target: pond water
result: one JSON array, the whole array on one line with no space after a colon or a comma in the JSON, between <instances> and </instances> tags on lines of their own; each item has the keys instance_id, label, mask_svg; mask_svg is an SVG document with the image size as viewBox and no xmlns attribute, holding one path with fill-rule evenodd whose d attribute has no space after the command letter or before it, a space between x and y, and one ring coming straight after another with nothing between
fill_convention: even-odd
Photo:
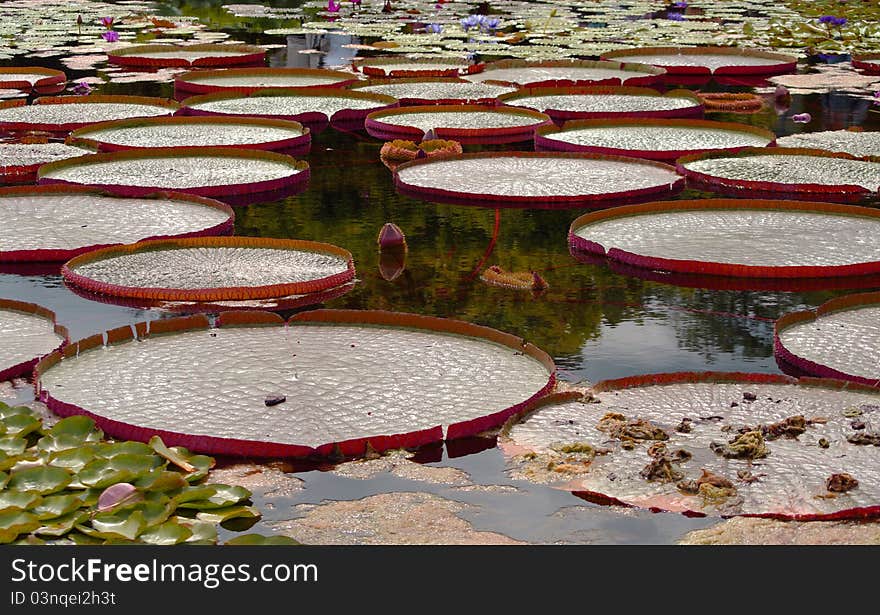
<instances>
[{"instance_id":1,"label":"pond water","mask_svg":"<svg viewBox=\"0 0 880 615\"><path fill-rule=\"evenodd\" d=\"M390 172L378 161L381 142L362 134L327 129L314 137L310 154L311 178L307 191L293 197L236 208L235 234L326 241L347 248L354 256L359 280L352 291L325 304L329 308L383 309L462 319L519 335L548 352L556 360L561 380L576 383L654 372L720 370L779 373L772 351L773 320L786 312L816 306L847 291L818 289L803 292L714 290L676 286L613 273L606 264L580 264L569 254L566 239L569 225L583 210L494 209L460 205L441 205L397 195ZM286 467L305 482L305 488L290 497L255 500L265 517L253 530L271 534L270 523L303 514L292 506L331 500L350 500L392 491L426 491L476 506L460 514L478 529L502 533L519 540L541 542L666 543L678 541L685 532L712 524L712 520L603 507L584 502L567 492L510 479L505 475L503 457L491 441L474 441L420 451L417 459L431 466L455 467L469 474L476 485L514 485L518 490L460 490L383 473L367 481L341 477L323 468ZM75 339L133 322L168 316L158 311L122 307L81 299L64 286L58 268L0 268L0 297L37 303L54 311ZM871 101L848 93L794 95L790 112L779 117L771 108L753 115L711 114L710 119L737 121L769 129L782 136L805 129L788 118L793 113L811 113L810 131L837 130L856 124L867 130L880 130L880 114L868 113ZM322 35L323 55L294 53L314 45L314 36L291 35L286 46L268 51L270 66L311 67L340 64L343 56L357 53L342 46L357 41L349 36ZM405 233L409 248L403 273L389 282L380 273L376 237L384 222L395 222ZM537 271L550 285L542 295L486 285L478 276L486 267L496 264L509 271ZM172 97L171 82L107 83L95 89L102 93ZM223 23L213 27L247 43L278 43L285 38L266 36L224 14ZM165 12L200 14L204 3L170 3ZM750 91L746 88L709 83L700 89L716 91ZM94 71L66 69L70 80L95 75ZM53 69L62 67L54 58L27 60ZM686 190L675 198L702 198L713 194ZM880 289L880 278L864 284Z\"/></svg>"}]
</instances>

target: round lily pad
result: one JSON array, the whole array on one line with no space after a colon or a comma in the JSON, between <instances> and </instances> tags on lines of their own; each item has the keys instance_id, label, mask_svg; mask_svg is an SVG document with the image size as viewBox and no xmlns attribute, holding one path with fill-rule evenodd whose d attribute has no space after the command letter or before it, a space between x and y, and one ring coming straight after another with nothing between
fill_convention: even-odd
<instances>
[{"instance_id":1,"label":"round lily pad","mask_svg":"<svg viewBox=\"0 0 880 615\"><path fill-rule=\"evenodd\" d=\"M684 155L718 150L735 151L751 147L764 147L775 143L775 134L767 130L737 123L681 119L638 119L620 120L596 119L592 120L574 120L567 122L561 129L554 125L541 127L535 132L535 147L537 151L568 151L643 157L656 160L673 161Z\"/></svg>"},{"instance_id":2,"label":"round lily pad","mask_svg":"<svg viewBox=\"0 0 880 615\"><path fill-rule=\"evenodd\" d=\"M792 278L880 274L880 250L875 239L880 229L880 211L865 207L794 201L723 199L707 199L692 201L656 202L590 213L576 219L569 229L569 245L572 250L595 254L627 265L653 270L723 276Z\"/></svg>"},{"instance_id":3,"label":"round lily pad","mask_svg":"<svg viewBox=\"0 0 880 615\"><path fill-rule=\"evenodd\" d=\"M0 68L0 89L14 89L41 94L51 94L59 92L64 88L67 78L63 71L33 66L28 67L6 67Z\"/></svg>"},{"instance_id":4,"label":"round lily pad","mask_svg":"<svg viewBox=\"0 0 880 615\"><path fill-rule=\"evenodd\" d=\"M468 154L451 158L414 160L400 165L395 172L395 185L402 194L439 202L457 202L497 206L548 207L599 206L612 200L616 202L678 191L683 185L683 180L671 166L651 161L622 157L572 153L556 153L505 152Z\"/></svg>"},{"instance_id":5,"label":"round lily pad","mask_svg":"<svg viewBox=\"0 0 880 615\"><path fill-rule=\"evenodd\" d=\"M529 478L553 483L591 501L696 515L721 516L743 515L805 520L866 517L880 514L880 473L876 470L880 448L871 445L880 413L880 391L841 381L790 378L776 375L707 372L647 375L602 382L593 387L589 400L560 399L558 403L539 408L511 427L502 447L511 458L512 471Z\"/></svg>"},{"instance_id":6,"label":"round lily pad","mask_svg":"<svg viewBox=\"0 0 880 615\"><path fill-rule=\"evenodd\" d=\"M107 61L127 67L149 68L172 67L217 67L262 64L265 59L265 48L249 45L209 44L181 45L151 44L127 47L109 52Z\"/></svg>"},{"instance_id":7,"label":"round lily pad","mask_svg":"<svg viewBox=\"0 0 880 615\"><path fill-rule=\"evenodd\" d=\"M180 98L192 95L220 92L233 92L245 94L268 88L337 88L346 86L357 81L357 76L347 72L318 69L281 68L235 68L231 69L185 72L175 79L175 97Z\"/></svg>"},{"instance_id":8,"label":"round lily pad","mask_svg":"<svg viewBox=\"0 0 880 615\"><path fill-rule=\"evenodd\" d=\"M857 69L869 75L880 75L880 53L871 53L867 54L852 55L852 66Z\"/></svg>"},{"instance_id":9,"label":"round lily pad","mask_svg":"<svg viewBox=\"0 0 880 615\"><path fill-rule=\"evenodd\" d=\"M0 102L0 132L32 131L67 132L87 125L112 120L170 115L179 108L177 104L167 99L133 96L68 96L39 98L31 105L26 105L24 100L15 100Z\"/></svg>"},{"instance_id":10,"label":"round lily pad","mask_svg":"<svg viewBox=\"0 0 880 615\"><path fill-rule=\"evenodd\" d=\"M207 198L176 193L159 193L147 198L123 198L84 187L46 185L0 189L0 215L4 220L0 233L0 262L64 261L89 250L110 245L130 243L146 239L232 234L234 213L228 205Z\"/></svg>"},{"instance_id":11,"label":"round lily pad","mask_svg":"<svg viewBox=\"0 0 880 615\"><path fill-rule=\"evenodd\" d=\"M227 200L229 196L252 195L283 189L304 189L309 175L308 163L278 153L234 148L149 148L129 151L89 155L45 165L40 168L38 181L42 184L57 183L98 187L128 197L137 197L162 190L178 190L203 196L217 196Z\"/></svg>"},{"instance_id":12,"label":"round lily pad","mask_svg":"<svg viewBox=\"0 0 880 615\"><path fill-rule=\"evenodd\" d=\"M475 75L465 76L467 80L474 82L493 81L512 83L527 87L548 87L610 85L644 86L660 83L666 70L645 64L624 64L617 62L574 60L542 61L536 62L520 60L505 60L487 64L485 70Z\"/></svg>"},{"instance_id":13,"label":"round lily pad","mask_svg":"<svg viewBox=\"0 0 880 615\"><path fill-rule=\"evenodd\" d=\"M545 113L557 122L579 119L624 118L644 117L657 118L699 117L703 115L702 101L688 90L674 90L664 94L649 88L617 86L596 86L575 88L526 88L513 93L499 96L499 100L503 104L534 109Z\"/></svg>"},{"instance_id":14,"label":"round lily pad","mask_svg":"<svg viewBox=\"0 0 880 615\"><path fill-rule=\"evenodd\" d=\"M791 366L803 373L814 376L844 379L876 387L880 384L880 294L875 292L846 296L831 300L813 311L796 312L782 316L776 323L774 341L774 353L781 367Z\"/></svg>"},{"instance_id":15,"label":"round lily pad","mask_svg":"<svg viewBox=\"0 0 880 615\"><path fill-rule=\"evenodd\" d=\"M421 58L376 57L354 60L351 65L356 69L371 77L400 77L405 78L428 77L454 77L460 75L479 73L483 68L484 64L473 64L464 59L447 57Z\"/></svg>"},{"instance_id":16,"label":"round lily pad","mask_svg":"<svg viewBox=\"0 0 880 615\"><path fill-rule=\"evenodd\" d=\"M372 93L391 96L399 100L401 105L407 106L420 105L483 104L493 103L503 94L516 92L515 86L487 82L475 83L459 78L407 78L402 79L372 79L364 84L357 84L352 87L354 91Z\"/></svg>"},{"instance_id":17,"label":"round lily pad","mask_svg":"<svg viewBox=\"0 0 880 615\"><path fill-rule=\"evenodd\" d=\"M880 132L868 131L837 130L808 133L799 133L777 139L777 146L787 148L805 148L822 150L830 152L843 153L862 158L875 157L880 158Z\"/></svg>"},{"instance_id":18,"label":"round lily pad","mask_svg":"<svg viewBox=\"0 0 880 615\"><path fill-rule=\"evenodd\" d=\"M662 67L671 75L699 75L703 74L726 75L775 75L796 70L797 58L792 56L753 49L742 49L735 47L642 47L630 49L622 49L603 54L602 60L637 62Z\"/></svg>"},{"instance_id":19,"label":"round lily pad","mask_svg":"<svg viewBox=\"0 0 880 615\"><path fill-rule=\"evenodd\" d=\"M880 191L880 162L856 159L846 154L835 154L819 150L790 148L749 148L733 154L724 152L713 152L682 157L677 163L678 170L693 182L726 192L739 193L745 191L752 193L817 194L824 199L839 200L857 200Z\"/></svg>"},{"instance_id":20,"label":"round lily pad","mask_svg":"<svg viewBox=\"0 0 880 615\"><path fill-rule=\"evenodd\" d=\"M0 143L0 183L11 184L33 183L36 179L38 170L41 165L46 163L83 155L89 152L78 147L55 142L46 143Z\"/></svg>"},{"instance_id":21,"label":"round lily pad","mask_svg":"<svg viewBox=\"0 0 880 615\"><path fill-rule=\"evenodd\" d=\"M420 141L428 131L433 131L435 138L453 140L463 143L509 143L531 140L537 127L552 124L552 120L546 115L531 110L502 107L488 107L480 105L433 105L405 107L374 112L368 115L365 122L366 130L371 136L385 140L404 139Z\"/></svg>"},{"instance_id":22,"label":"round lily pad","mask_svg":"<svg viewBox=\"0 0 880 615\"><path fill-rule=\"evenodd\" d=\"M267 89L245 94L223 92L187 98L183 102L182 114L197 116L239 115L300 121L312 127L324 125L329 121L357 123L362 127L365 118L370 112L398 106L398 99L380 94L336 88L293 88L289 89Z\"/></svg>"},{"instance_id":23,"label":"round lily pad","mask_svg":"<svg viewBox=\"0 0 880 615\"><path fill-rule=\"evenodd\" d=\"M217 301L263 299L324 291L352 281L355 271L350 252L329 244L297 240L242 237L213 237L147 241L96 250L73 258L63 266L61 272L66 282L95 293L142 299L174 301Z\"/></svg>"},{"instance_id":24,"label":"round lily pad","mask_svg":"<svg viewBox=\"0 0 880 615\"><path fill-rule=\"evenodd\" d=\"M282 318L266 313L222 313L218 328L210 328L205 316L160 320L108 332L113 351L102 351L103 335L93 336L47 358L38 366L40 396L58 415L87 414L112 436L143 440L159 434L165 443L183 445L194 451L256 456L361 455L370 449L379 451L474 435L498 425L531 400L544 395L555 384L555 368L549 356L515 336L459 321L387 312L318 310L297 314L286 327ZM287 400L269 405L266 400L281 397ZM133 328L142 342L132 343ZM222 412L207 412L210 407L222 408Z\"/></svg>"},{"instance_id":25,"label":"round lily pad","mask_svg":"<svg viewBox=\"0 0 880 615\"><path fill-rule=\"evenodd\" d=\"M63 327L56 325L54 313L37 305L15 301L0 299L0 381L27 375L39 358L59 348L67 339L67 332Z\"/></svg>"},{"instance_id":26,"label":"round lily pad","mask_svg":"<svg viewBox=\"0 0 880 615\"><path fill-rule=\"evenodd\" d=\"M97 124L76 130L67 138L69 143L108 152L148 148L234 147L275 151L295 151L303 153L309 149L311 139L308 128L304 128L300 123L286 120L262 118L212 117L188 117L184 116L122 120Z\"/></svg>"}]
</instances>

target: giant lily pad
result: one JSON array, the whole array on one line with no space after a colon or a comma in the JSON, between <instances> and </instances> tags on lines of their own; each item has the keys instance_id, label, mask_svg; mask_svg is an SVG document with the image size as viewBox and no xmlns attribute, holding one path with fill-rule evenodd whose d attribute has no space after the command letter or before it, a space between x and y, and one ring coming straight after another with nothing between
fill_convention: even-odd
<instances>
[{"instance_id":1,"label":"giant lily pad","mask_svg":"<svg viewBox=\"0 0 880 615\"><path fill-rule=\"evenodd\" d=\"M475 75L470 75L464 78L473 82L493 81L506 82L528 87L550 87L604 85L622 85L639 86L650 85L661 82L666 70L645 64L624 64L617 62L601 62L582 60L566 60L533 62L518 60L505 60L488 64L485 70Z\"/></svg>"},{"instance_id":2,"label":"giant lily pad","mask_svg":"<svg viewBox=\"0 0 880 615\"><path fill-rule=\"evenodd\" d=\"M38 94L53 94L62 91L67 78L63 71L33 66L27 67L8 67L0 68L0 89L17 89L26 92L34 92Z\"/></svg>"},{"instance_id":3,"label":"giant lily pad","mask_svg":"<svg viewBox=\"0 0 880 615\"><path fill-rule=\"evenodd\" d=\"M310 131L297 122L265 118L203 117L163 117L106 122L75 130L68 138L68 143L94 148L105 152L164 147L235 147L276 151L307 151L310 145Z\"/></svg>"},{"instance_id":4,"label":"giant lily pad","mask_svg":"<svg viewBox=\"0 0 880 615\"><path fill-rule=\"evenodd\" d=\"M310 125L322 125L329 121L357 123L362 127L364 119L370 112L398 106L397 100L389 96L367 92L345 90L340 88L293 88L289 89L265 89L246 94L223 92L192 97L183 101L183 113L187 115L239 115L294 120Z\"/></svg>"},{"instance_id":5,"label":"giant lily pad","mask_svg":"<svg viewBox=\"0 0 880 615\"><path fill-rule=\"evenodd\" d=\"M869 75L880 75L880 53L871 53L869 54L865 54L853 55L852 62L853 67Z\"/></svg>"},{"instance_id":6,"label":"giant lily pad","mask_svg":"<svg viewBox=\"0 0 880 615\"><path fill-rule=\"evenodd\" d=\"M108 434L145 440L159 433L166 443L183 445L195 451L259 456L360 455L369 450L408 447L471 435L500 424L526 401L543 395L554 385L555 369L548 355L516 337L457 321L394 313L320 310L295 315L288 326L268 313L223 313L219 328L210 329L204 316L156 321L137 325L140 343L132 342L130 327L112 332L112 351L101 350L101 335L74 344L75 352L55 353L39 367L41 396L55 412L65 415L88 412ZM203 410L213 404L224 409L220 414ZM281 396L288 401L268 404L267 399Z\"/></svg>"},{"instance_id":7,"label":"giant lily pad","mask_svg":"<svg viewBox=\"0 0 880 615\"><path fill-rule=\"evenodd\" d=\"M416 160L402 164L395 170L395 183L399 191L405 194L434 201L533 207L556 207L598 205L613 200L641 199L650 195L673 192L682 188L683 181L670 166L655 162L622 157L601 156L589 154L506 152L496 153L467 154L451 158Z\"/></svg>"},{"instance_id":8,"label":"giant lily pad","mask_svg":"<svg viewBox=\"0 0 880 615\"><path fill-rule=\"evenodd\" d=\"M36 179L39 166L46 163L65 159L82 155L89 152L78 147L54 142L46 143L0 143L0 183L9 184L20 184L33 183Z\"/></svg>"},{"instance_id":9,"label":"giant lily pad","mask_svg":"<svg viewBox=\"0 0 880 615\"><path fill-rule=\"evenodd\" d=\"M371 77L411 78L426 77L454 77L459 75L472 74L481 72L484 66L483 64L473 64L464 59L450 57L412 58L408 59L393 57L376 57L355 60L351 65L356 69Z\"/></svg>"},{"instance_id":10,"label":"giant lily pad","mask_svg":"<svg viewBox=\"0 0 880 615\"><path fill-rule=\"evenodd\" d=\"M475 83L459 78L410 78L408 79L372 79L366 83L352 86L354 91L367 92L390 96L399 100L401 105L409 106L426 104L431 105L478 104L494 103L500 95L515 92L516 88L512 86L487 82Z\"/></svg>"},{"instance_id":11,"label":"giant lily pad","mask_svg":"<svg viewBox=\"0 0 880 615\"><path fill-rule=\"evenodd\" d=\"M27 303L0 299L0 381L28 374L38 358L53 351L67 340L66 330L54 323L54 313L39 306Z\"/></svg>"},{"instance_id":12,"label":"giant lily pad","mask_svg":"<svg viewBox=\"0 0 880 615\"><path fill-rule=\"evenodd\" d=\"M874 238L880 230L880 212L871 208L795 201L708 199L704 200L648 203L586 214L573 222L568 236L571 250L607 256L610 260L645 269L686 273L747 277L800 278L875 274L880 272L880 251Z\"/></svg>"},{"instance_id":13,"label":"giant lily pad","mask_svg":"<svg viewBox=\"0 0 880 615\"><path fill-rule=\"evenodd\" d=\"M0 232L0 262L45 261L64 261L90 249L150 239L230 234L235 215L228 205L207 198L175 193L159 193L146 198L122 198L84 187L47 185L0 189L0 215L5 220Z\"/></svg>"},{"instance_id":14,"label":"giant lily pad","mask_svg":"<svg viewBox=\"0 0 880 615\"><path fill-rule=\"evenodd\" d=\"M169 67L217 67L262 64L265 58L265 48L248 45L209 44L181 45L153 44L133 46L115 50L108 53L108 60L113 63L128 67L144 67L148 68Z\"/></svg>"},{"instance_id":15,"label":"giant lily pad","mask_svg":"<svg viewBox=\"0 0 880 615\"><path fill-rule=\"evenodd\" d=\"M699 98L688 90L675 90L662 94L650 88L615 86L596 86L575 88L526 88L510 94L501 95L499 99L503 104L534 109L545 113L558 122L576 119L583 119L649 117L654 118L699 117L703 115L703 105Z\"/></svg>"},{"instance_id":16,"label":"giant lily pad","mask_svg":"<svg viewBox=\"0 0 880 615\"><path fill-rule=\"evenodd\" d=\"M401 139L420 140L431 130L436 138L453 140L463 143L509 143L533 139L535 128L553 123L548 116L531 110L473 105L432 105L424 106L403 107L370 113L365 120L365 129L371 136L385 140Z\"/></svg>"},{"instance_id":17,"label":"giant lily pad","mask_svg":"<svg viewBox=\"0 0 880 615\"><path fill-rule=\"evenodd\" d=\"M304 189L309 176L308 164L288 156L272 152L230 148L149 148L129 151L88 155L45 165L40 168L39 179L40 184L56 183L97 187L128 197L138 197L162 190L178 190L203 196L218 196L227 200L231 196L250 196L282 189Z\"/></svg>"},{"instance_id":18,"label":"giant lily pad","mask_svg":"<svg viewBox=\"0 0 880 615\"><path fill-rule=\"evenodd\" d=\"M807 379L799 381L785 376L710 372L648 375L601 382L591 389L592 404L570 399L541 407L511 427L502 447L510 457L515 474L555 484L593 501L701 515L748 515L809 520L880 515L880 474L877 463L880 448L869 445L880 415L880 391L848 383Z\"/></svg>"},{"instance_id":19,"label":"giant lily pad","mask_svg":"<svg viewBox=\"0 0 880 615\"><path fill-rule=\"evenodd\" d=\"M206 71L196 71L184 73L175 79L175 96L205 94L217 92L231 92L245 94L268 88L312 88L343 87L358 80L357 76L346 72L320 69L276 68L247 69L243 68Z\"/></svg>"},{"instance_id":20,"label":"giant lily pad","mask_svg":"<svg viewBox=\"0 0 880 615\"><path fill-rule=\"evenodd\" d=\"M173 101L159 98L132 96L115 96L95 95L93 96L67 96L38 98L32 105L26 105L24 100L13 100L0 103L0 131L31 131L68 132L87 125L112 120L170 115L179 108Z\"/></svg>"},{"instance_id":21,"label":"giant lily pad","mask_svg":"<svg viewBox=\"0 0 880 615\"><path fill-rule=\"evenodd\" d=\"M641 47L630 49L623 49L603 54L602 59L608 60L636 62L662 67L671 75L698 75L703 74L726 75L772 75L795 71L798 58L781 54L751 49L742 49L734 47Z\"/></svg>"},{"instance_id":22,"label":"giant lily pad","mask_svg":"<svg viewBox=\"0 0 880 615\"><path fill-rule=\"evenodd\" d=\"M840 153L845 153L857 157L880 157L880 132L868 131L837 130L808 133L799 133L777 139L778 147L791 148L808 148Z\"/></svg>"},{"instance_id":23,"label":"giant lily pad","mask_svg":"<svg viewBox=\"0 0 880 615\"><path fill-rule=\"evenodd\" d=\"M785 315L776 322L774 352L781 367L792 367L806 374L823 377L840 378L873 386L880 386L880 293L867 293L841 297L825 303L815 311L797 312Z\"/></svg>"},{"instance_id":24,"label":"giant lily pad","mask_svg":"<svg viewBox=\"0 0 880 615\"><path fill-rule=\"evenodd\" d=\"M774 144L775 134L766 130L737 123L678 119L641 119L619 120L596 119L592 120L574 120L567 122L561 129L552 125L539 128L535 134L535 147L537 151L568 151L642 157L656 160L673 161L684 155L718 150L735 151L750 147L761 147Z\"/></svg>"},{"instance_id":25,"label":"giant lily pad","mask_svg":"<svg viewBox=\"0 0 880 615\"><path fill-rule=\"evenodd\" d=\"M683 157L677 161L678 168L690 181L726 192L740 193L744 191L772 194L818 194L824 199L841 200L858 200L867 195L880 192L880 162L856 159L846 154L833 154L819 150L780 148L744 149L738 153L712 152Z\"/></svg>"},{"instance_id":26,"label":"giant lily pad","mask_svg":"<svg viewBox=\"0 0 880 615\"><path fill-rule=\"evenodd\" d=\"M61 273L67 282L96 293L156 300L181 301L209 301L259 299L318 292L347 283L354 278L354 266L350 252L329 244L295 240L241 237L224 237L150 241L97 250L80 255L64 265Z\"/></svg>"}]
</instances>

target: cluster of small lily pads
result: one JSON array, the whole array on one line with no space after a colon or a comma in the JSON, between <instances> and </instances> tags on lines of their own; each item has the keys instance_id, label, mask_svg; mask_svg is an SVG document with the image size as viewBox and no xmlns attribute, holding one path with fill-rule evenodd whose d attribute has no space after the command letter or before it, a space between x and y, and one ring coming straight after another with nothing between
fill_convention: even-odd
<instances>
[{"instance_id":1,"label":"cluster of small lily pads","mask_svg":"<svg viewBox=\"0 0 880 615\"><path fill-rule=\"evenodd\" d=\"M142 543L163 545L178 544L217 544L218 525L226 529L247 529L260 518L260 512L250 502L251 492L242 487L205 482L215 462L210 456L192 454L183 447L167 447L157 435L147 443L131 441L108 441L91 418L73 415L48 428L30 407L6 405L0 401L0 543L35 544L93 544ZM225 544L298 544L290 538L246 534L227 540Z\"/></svg>"}]
</instances>

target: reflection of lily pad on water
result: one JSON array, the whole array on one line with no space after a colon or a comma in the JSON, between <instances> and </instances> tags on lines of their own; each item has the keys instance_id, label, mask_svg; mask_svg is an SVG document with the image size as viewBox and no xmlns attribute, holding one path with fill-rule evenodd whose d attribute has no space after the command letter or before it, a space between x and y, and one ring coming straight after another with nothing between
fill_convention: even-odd
<instances>
[{"instance_id":1,"label":"reflection of lily pad on water","mask_svg":"<svg viewBox=\"0 0 880 615\"><path fill-rule=\"evenodd\" d=\"M279 153L233 148L152 148L120 152L88 155L42 166L39 173L40 184L58 183L99 187L124 196L134 197L165 190L180 190L204 196L216 196L225 199L231 196L247 196L281 189L304 188L309 176L307 163Z\"/></svg>"},{"instance_id":2,"label":"reflection of lily pad on water","mask_svg":"<svg viewBox=\"0 0 880 615\"><path fill-rule=\"evenodd\" d=\"M424 159L405 163L395 170L395 185L401 193L438 202L452 202L521 207L552 207L599 206L612 200L639 199L658 194L675 192L681 188L683 180L670 166L652 161L621 157L588 154L545 152L504 152L493 153L466 154L453 158L432 160Z\"/></svg>"},{"instance_id":3,"label":"reflection of lily pad on water","mask_svg":"<svg viewBox=\"0 0 880 615\"><path fill-rule=\"evenodd\" d=\"M236 147L274 151L308 150L311 139L309 130L297 122L264 118L208 117L193 117L180 116L116 121L100 123L76 130L68 138L67 142L107 152L149 148Z\"/></svg>"},{"instance_id":4,"label":"reflection of lily pad on water","mask_svg":"<svg viewBox=\"0 0 880 615\"><path fill-rule=\"evenodd\" d=\"M877 463L880 452L866 437L880 427L880 392L834 381L799 381L784 376L709 372L649 375L602 382L594 387L588 400L559 399L558 403L541 406L510 427L501 444L509 458L511 471L524 478L553 483L584 498L602 503L711 516L750 515L803 519L858 517L880 514L880 474Z\"/></svg>"},{"instance_id":5,"label":"reflection of lily pad on water","mask_svg":"<svg viewBox=\"0 0 880 615\"><path fill-rule=\"evenodd\" d=\"M108 59L112 63L127 67L155 68L162 67L215 67L260 64L264 61L266 51L261 47L246 45L213 44L178 45L161 44L152 44L127 47L108 52Z\"/></svg>"},{"instance_id":6,"label":"reflection of lily pad on water","mask_svg":"<svg viewBox=\"0 0 880 615\"><path fill-rule=\"evenodd\" d=\"M880 293L866 293L836 298L822 305L816 311L796 312L784 315L776 323L774 350L777 360L783 368L792 367L809 375L831 378L840 378L872 386L880 386L880 304Z\"/></svg>"},{"instance_id":7,"label":"reflection of lily pad on water","mask_svg":"<svg viewBox=\"0 0 880 615\"><path fill-rule=\"evenodd\" d=\"M64 415L89 412L106 431L116 436L145 440L158 433L170 444L187 445L196 451L258 456L361 455L370 450L409 447L472 435L499 425L527 401L544 395L555 383L555 368L548 355L517 337L462 322L396 313L316 310L294 316L287 327L281 319L266 313L223 313L218 328L210 328L204 316L156 321L108 332L113 347L104 349L101 334L69 346L76 351L53 354L39 366L41 396L55 412ZM267 396L283 396L288 401L267 406ZM222 414L205 410L219 404ZM134 328L141 343L131 342Z\"/></svg>"},{"instance_id":8,"label":"reflection of lily pad on water","mask_svg":"<svg viewBox=\"0 0 880 615\"><path fill-rule=\"evenodd\" d=\"M724 75L769 75L795 71L798 58L777 53L767 52L754 49L742 49L734 47L641 47L633 49L622 49L603 54L602 60L637 62L662 67L671 75L705 74Z\"/></svg>"},{"instance_id":9,"label":"reflection of lily pad on water","mask_svg":"<svg viewBox=\"0 0 880 615\"><path fill-rule=\"evenodd\" d=\"M235 301L277 298L325 291L350 282L354 277L354 264L350 252L329 244L298 240L242 237L198 238L149 241L97 250L76 257L63 266L62 274L66 282L95 293L139 299L173 301Z\"/></svg>"},{"instance_id":10,"label":"reflection of lily pad on water","mask_svg":"<svg viewBox=\"0 0 880 615\"><path fill-rule=\"evenodd\" d=\"M55 314L47 309L28 303L0 299L0 381L29 374L31 369L39 358L53 351L68 340L66 329L55 324Z\"/></svg>"},{"instance_id":11,"label":"reflection of lily pad on water","mask_svg":"<svg viewBox=\"0 0 880 615\"><path fill-rule=\"evenodd\" d=\"M546 113L557 122L576 119L648 117L654 118L701 117L703 113L702 103L692 92L684 90L675 90L662 94L654 89L619 86L594 86L578 88L527 88L514 93L501 95L498 100L507 105L530 108Z\"/></svg>"},{"instance_id":12,"label":"reflection of lily pad on water","mask_svg":"<svg viewBox=\"0 0 880 615\"><path fill-rule=\"evenodd\" d=\"M866 275L880 273L880 249L875 240L880 228L880 212L872 208L794 201L719 199L661 202L621 207L583 215L571 224L568 242L572 250L595 254L626 265L654 271L761 278L794 278Z\"/></svg>"},{"instance_id":13,"label":"reflection of lily pad on water","mask_svg":"<svg viewBox=\"0 0 880 615\"><path fill-rule=\"evenodd\" d=\"M233 227L234 213L228 205L202 197L172 193L155 194L148 198L122 198L83 187L65 186L34 186L0 189L0 216L5 220L0 232L0 262L46 261L64 261L80 253L94 248L158 238L230 234Z\"/></svg>"},{"instance_id":14,"label":"reflection of lily pad on water","mask_svg":"<svg viewBox=\"0 0 880 615\"><path fill-rule=\"evenodd\" d=\"M713 151L736 151L749 147L763 147L775 143L775 134L770 131L737 123L678 119L642 119L628 120L598 119L594 120L573 120L565 123L561 129L555 126L541 127L535 132L535 147L537 151L567 151L642 157L657 160L673 161L683 155Z\"/></svg>"},{"instance_id":15,"label":"reflection of lily pad on water","mask_svg":"<svg viewBox=\"0 0 880 615\"><path fill-rule=\"evenodd\" d=\"M666 70L645 64L622 64L618 62L602 62L583 60L565 60L532 62L521 60L501 60L487 65L485 70L475 75L467 75L466 79L473 82L492 81L506 82L528 87L588 86L593 85L619 85L640 86L651 85L661 82Z\"/></svg>"},{"instance_id":16,"label":"reflection of lily pad on water","mask_svg":"<svg viewBox=\"0 0 880 615\"><path fill-rule=\"evenodd\" d=\"M47 97L38 99L31 105L26 105L25 101L17 100L0 103L0 132L41 130L52 132L67 132L93 123L122 119L170 115L178 109L178 104L166 99L135 96L96 96L75 96Z\"/></svg>"},{"instance_id":17,"label":"reflection of lily pad on water","mask_svg":"<svg viewBox=\"0 0 880 615\"><path fill-rule=\"evenodd\" d=\"M49 142L45 143L0 143L0 182L7 184L19 184L32 183L36 180L38 168L43 164L87 154L88 150L56 142Z\"/></svg>"},{"instance_id":18,"label":"reflection of lily pad on water","mask_svg":"<svg viewBox=\"0 0 880 615\"><path fill-rule=\"evenodd\" d=\"M371 136L382 139L421 139L431 130L437 138L454 140L464 144L475 143L508 143L531 140L537 127L553 123L548 116L535 111L505 107L490 107L479 105L425 105L421 106L403 107L374 112L368 115L364 126Z\"/></svg>"}]
</instances>

